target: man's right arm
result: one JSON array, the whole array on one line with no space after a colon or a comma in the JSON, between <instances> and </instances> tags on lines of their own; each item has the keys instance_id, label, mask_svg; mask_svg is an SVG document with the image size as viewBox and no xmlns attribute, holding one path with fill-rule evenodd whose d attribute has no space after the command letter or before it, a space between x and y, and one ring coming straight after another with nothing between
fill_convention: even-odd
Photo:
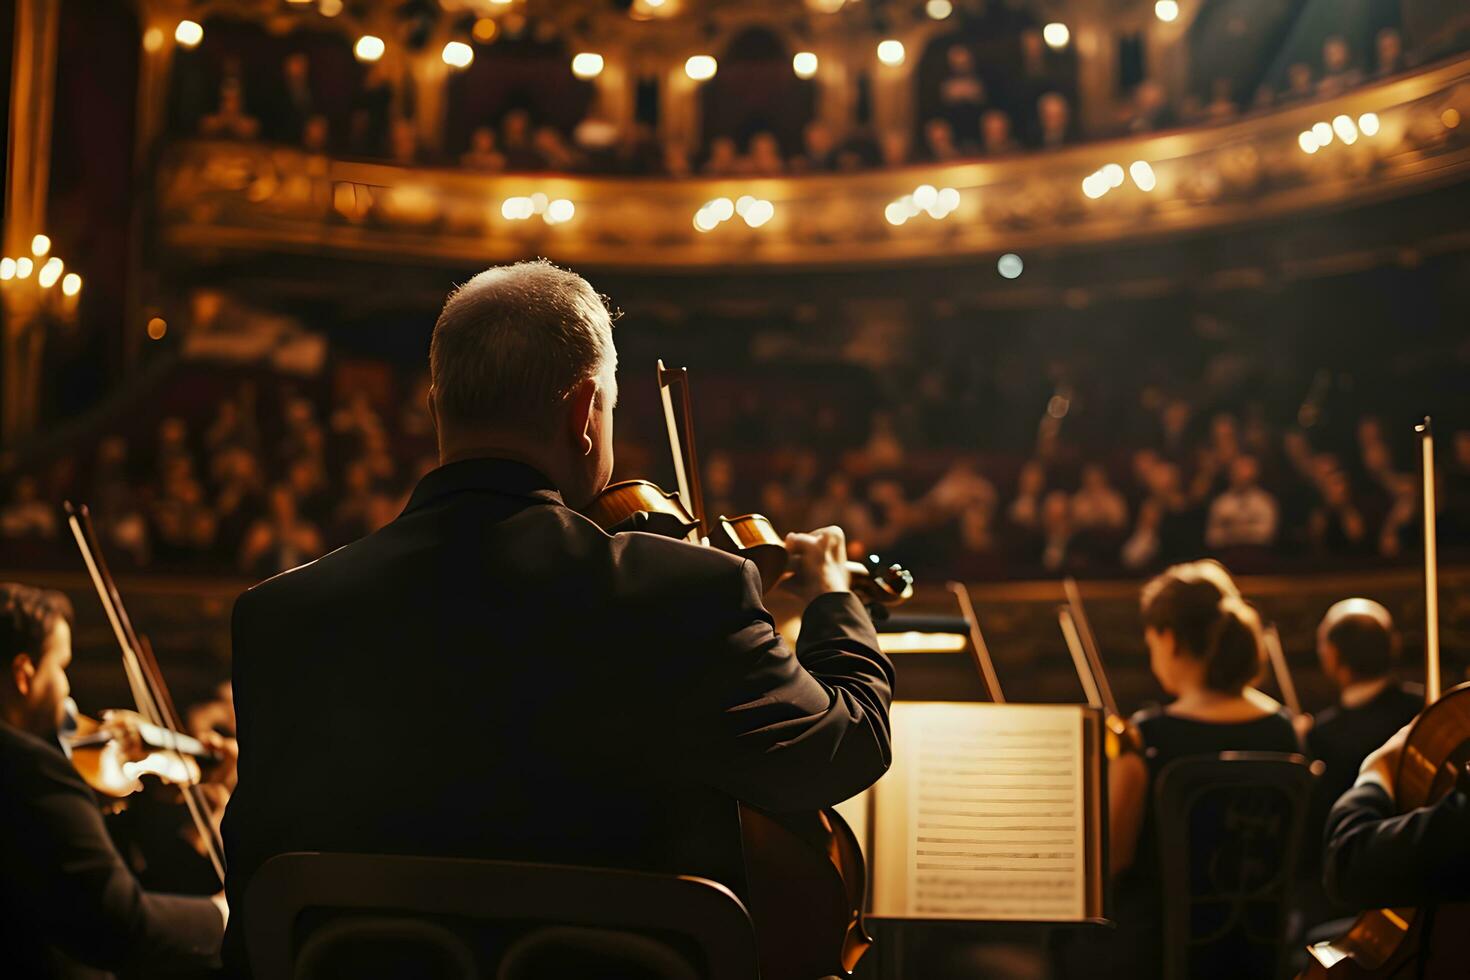
<instances>
[{"instance_id":1,"label":"man's right arm","mask_svg":"<svg viewBox=\"0 0 1470 980\"><path fill-rule=\"evenodd\" d=\"M1324 872L1329 894L1355 909L1470 899L1470 798L1462 791L1453 792L1434 804L1396 816L1393 799L1380 783L1361 780L1334 805L1327 821Z\"/></svg>"}]
</instances>

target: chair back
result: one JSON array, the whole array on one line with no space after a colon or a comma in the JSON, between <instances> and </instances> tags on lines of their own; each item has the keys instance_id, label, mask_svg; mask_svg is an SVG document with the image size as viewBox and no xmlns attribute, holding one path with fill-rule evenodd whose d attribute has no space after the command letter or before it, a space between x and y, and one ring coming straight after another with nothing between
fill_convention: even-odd
<instances>
[{"instance_id":1,"label":"chair back","mask_svg":"<svg viewBox=\"0 0 1470 980\"><path fill-rule=\"evenodd\" d=\"M1305 758L1294 753L1228 752L1220 755L1180 759L1163 768L1155 787L1164 916L1164 977L1168 980L1230 980L1287 976L1291 948L1288 941L1295 877L1314 775Z\"/></svg>"},{"instance_id":2,"label":"chair back","mask_svg":"<svg viewBox=\"0 0 1470 980\"><path fill-rule=\"evenodd\" d=\"M244 901L246 944L255 980L321 980L349 975L357 978L411 976L424 980L539 980L572 976L595 976L612 980L756 980L758 973L753 925L742 903L726 887L706 879L615 870L495 861L330 853L291 853L273 857L252 877Z\"/></svg>"}]
</instances>

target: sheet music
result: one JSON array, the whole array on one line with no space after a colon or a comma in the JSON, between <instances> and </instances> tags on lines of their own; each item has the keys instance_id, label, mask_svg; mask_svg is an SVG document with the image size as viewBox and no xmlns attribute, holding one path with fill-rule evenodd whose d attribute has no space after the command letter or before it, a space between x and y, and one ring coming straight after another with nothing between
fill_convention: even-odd
<instances>
[{"instance_id":1,"label":"sheet music","mask_svg":"<svg viewBox=\"0 0 1470 980\"><path fill-rule=\"evenodd\" d=\"M1077 706L935 703L896 703L893 708L895 765L874 790L874 833L871 838L875 915L927 919L1035 920L1077 920L1087 917L1084 727Z\"/></svg>"}]
</instances>

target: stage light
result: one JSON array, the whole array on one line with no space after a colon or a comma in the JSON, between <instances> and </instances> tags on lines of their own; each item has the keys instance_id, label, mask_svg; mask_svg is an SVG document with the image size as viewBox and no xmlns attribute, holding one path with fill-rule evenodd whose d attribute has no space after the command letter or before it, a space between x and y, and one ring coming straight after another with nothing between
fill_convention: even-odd
<instances>
[{"instance_id":1,"label":"stage light","mask_svg":"<svg viewBox=\"0 0 1470 980\"><path fill-rule=\"evenodd\" d=\"M1447 128L1452 129L1457 128L1461 120L1461 116L1458 110L1453 107L1448 107L1441 113L1440 118L1443 125Z\"/></svg>"},{"instance_id":2,"label":"stage light","mask_svg":"<svg viewBox=\"0 0 1470 980\"><path fill-rule=\"evenodd\" d=\"M803 79L808 79L816 75L819 65L819 59L815 53L808 51L796 52L792 60L793 70L797 77Z\"/></svg>"},{"instance_id":3,"label":"stage light","mask_svg":"<svg viewBox=\"0 0 1470 980\"><path fill-rule=\"evenodd\" d=\"M440 55L444 63L455 69L464 69L472 63L474 58L474 50L467 44L460 41L451 41L446 43Z\"/></svg>"},{"instance_id":4,"label":"stage light","mask_svg":"<svg viewBox=\"0 0 1470 980\"><path fill-rule=\"evenodd\" d=\"M15 278L17 265L16 260L7 256L0 259L0 281L8 281Z\"/></svg>"},{"instance_id":5,"label":"stage light","mask_svg":"<svg viewBox=\"0 0 1470 980\"><path fill-rule=\"evenodd\" d=\"M514 0L490 0L492 5L501 6L508 6L512 4Z\"/></svg>"},{"instance_id":6,"label":"stage light","mask_svg":"<svg viewBox=\"0 0 1470 980\"><path fill-rule=\"evenodd\" d=\"M1045 25L1043 29L1043 39L1048 46L1054 49L1060 49L1066 47L1070 40L1070 29L1062 22L1052 22Z\"/></svg>"},{"instance_id":7,"label":"stage light","mask_svg":"<svg viewBox=\"0 0 1470 980\"><path fill-rule=\"evenodd\" d=\"M604 59L602 55L594 52L580 52L572 60L572 72L577 78L586 80L594 78L601 74L604 68Z\"/></svg>"},{"instance_id":8,"label":"stage light","mask_svg":"<svg viewBox=\"0 0 1470 980\"><path fill-rule=\"evenodd\" d=\"M1102 168L1099 172L1100 176L1105 180L1109 188L1116 188L1121 186L1125 178L1125 174L1121 165L1114 163L1109 163Z\"/></svg>"},{"instance_id":9,"label":"stage light","mask_svg":"<svg viewBox=\"0 0 1470 980\"><path fill-rule=\"evenodd\" d=\"M696 213L693 220L694 226L699 232L706 233L711 231L719 224L719 220L712 214L709 207L706 206L699 209Z\"/></svg>"},{"instance_id":10,"label":"stage light","mask_svg":"<svg viewBox=\"0 0 1470 980\"><path fill-rule=\"evenodd\" d=\"M1376 113L1368 112L1359 116L1358 121L1358 127L1365 136L1371 137L1376 136L1379 131L1380 125L1380 120Z\"/></svg>"},{"instance_id":11,"label":"stage light","mask_svg":"<svg viewBox=\"0 0 1470 980\"><path fill-rule=\"evenodd\" d=\"M878 633L878 647L885 654L922 653L959 653L966 649L968 642L964 635L955 633L935 633L916 631L907 631L900 633Z\"/></svg>"},{"instance_id":12,"label":"stage light","mask_svg":"<svg viewBox=\"0 0 1470 980\"><path fill-rule=\"evenodd\" d=\"M689 57L685 63L685 74L694 81L706 81L714 77L718 68L717 60L712 56L702 54Z\"/></svg>"},{"instance_id":13,"label":"stage light","mask_svg":"<svg viewBox=\"0 0 1470 980\"><path fill-rule=\"evenodd\" d=\"M155 316L148 321L146 327L146 331L149 338L155 341L161 340L165 335L167 331L167 322L161 317Z\"/></svg>"},{"instance_id":14,"label":"stage light","mask_svg":"<svg viewBox=\"0 0 1470 980\"><path fill-rule=\"evenodd\" d=\"M752 228L759 228L770 220L774 214L774 205L768 200L758 199L749 205L742 217L746 224Z\"/></svg>"},{"instance_id":15,"label":"stage light","mask_svg":"<svg viewBox=\"0 0 1470 980\"><path fill-rule=\"evenodd\" d=\"M142 45L145 51L152 53L159 51L163 45L165 36L162 30L157 27L150 27L143 33L142 40Z\"/></svg>"},{"instance_id":16,"label":"stage light","mask_svg":"<svg viewBox=\"0 0 1470 980\"><path fill-rule=\"evenodd\" d=\"M1024 264L1020 256L1014 253L1005 253L997 260L997 271L1004 278L1011 280L1018 278L1024 270Z\"/></svg>"},{"instance_id":17,"label":"stage light","mask_svg":"<svg viewBox=\"0 0 1470 980\"><path fill-rule=\"evenodd\" d=\"M1111 185L1107 179L1100 170L1094 172L1082 180L1082 191L1089 199L1098 199L1108 192Z\"/></svg>"},{"instance_id":18,"label":"stage light","mask_svg":"<svg viewBox=\"0 0 1470 980\"><path fill-rule=\"evenodd\" d=\"M1167 23L1175 21L1179 15L1180 9L1177 0L1157 0L1154 6L1154 11L1158 20Z\"/></svg>"},{"instance_id":19,"label":"stage light","mask_svg":"<svg viewBox=\"0 0 1470 980\"><path fill-rule=\"evenodd\" d=\"M1319 147L1324 147L1331 144L1333 137L1333 131L1327 122L1318 122L1312 126L1312 132Z\"/></svg>"},{"instance_id":20,"label":"stage light","mask_svg":"<svg viewBox=\"0 0 1470 980\"><path fill-rule=\"evenodd\" d=\"M38 284L44 288L50 288L59 280L63 272L64 264L60 258L53 256L42 265L38 275Z\"/></svg>"},{"instance_id":21,"label":"stage light","mask_svg":"<svg viewBox=\"0 0 1470 980\"><path fill-rule=\"evenodd\" d=\"M924 184L916 188L912 195L914 205L921 210L928 210L937 202L938 190L932 185Z\"/></svg>"},{"instance_id":22,"label":"stage light","mask_svg":"<svg viewBox=\"0 0 1470 980\"><path fill-rule=\"evenodd\" d=\"M1332 127L1337 136L1346 145L1351 145L1356 142L1358 135L1357 129L1351 117L1345 114L1338 114L1332 121Z\"/></svg>"},{"instance_id":23,"label":"stage light","mask_svg":"<svg viewBox=\"0 0 1470 980\"><path fill-rule=\"evenodd\" d=\"M734 203L728 198L722 197L710 202L708 206L712 215L720 222L728 220L734 215Z\"/></svg>"},{"instance_id":24,"label":"stage light","mask_svg":"<svg viewBox=\"0 0 1470 980\"><path fill-rule=\"evenodd\" d=\"M534 209L530 198L524 196L508 197L502 204L501 211L502 217L508 220L525 220L532 216Z\"/></svg>"},{"instance_id":25,"label":"stage light","mask_svg":"<svg viewBox=\"0 0 1470 980\"><path fill-rule=\"evenodd\" d=\"M931 19L938 20L943 20L948 18L953 12L953 5L950 0L928 0L925 6L926 13Z\"/></svg>"},{"instance_id":26,"label":"stage light","mask_svg":"<svg viewBox=\"0 0 1470 980\"><path fill-rule=\"evenodd\" d=\"M82 285L82 277L75 272L67 273L62 280L62 291L64 295L70 297L75 296L80 292Z\"/></svg>"},{"instance_id":27,"label":"stage light","mask_svg":"<svg viewBox=\"0 0 1470 980\"><path fill-rule=\"evenodd\" d=\"M191 20L182 20L177 24L174 36L178 44L187 49L192 49L200 44L204 35L203 29L201 25Z\"/></svg>"},{"instance_id":28,"label":"stage light","mask_svg":"<svg viewBox=\"0 0 1470 980\"><path fill-rule=\"evenodd\" d=\"M471 33L474 39L481 43L491 43L499 32L499 25L493 18L483 17L476 20L472 26Z\"/></svg>"},{"instance_id":29,"label":"stage light","mask_svg":"<svg viewBox=\"0 0 1470 980\"><path fill-rule=\"evenodd\" d=\"M364 35L359 37L354 46L354 56L361 62L370 63L378 61L385 52L385 42L380 38L373 35Z\"/></svg>"},{"instance_id":30,"label":"stage light","mask_svg":"<svg viewBox=\"0 0 1470 980\"><path fill-rule=\"evenodd\" d=\"M909 214L908 208L903 200L897 200L888 204L884 213L886 220L894 226L900 226L908 220Z\"/></svg>"},{"instance_id":31,"label":"stage light","mask_svg":"<svg viewBox=\"0 0 1470 980\"><path fill-rule=\"evenodd\" d=\"M1150 192L1156 187L1156 176L1150 164L1143 160L1136 160L1129 166L1129 174L1138 188L1146 192Z\"/></svg>"},{"instance_id":32,"label":"stage light","mask_svg":"<svg viewBox=\"0 0 1470 980\"><path fill-rule=\"evenodd\" d=\"M20 279L24 279L28 278L34 269L34 265L30 257L20 257L15 260L15 278Z\"/></svg>"},{"instance_id":33,"label":"stage light","mask_svg":"<svg viewBox=\"0 0 1470 980\"><path fill-rule=\"evenodd\" d=\"M820 13L832 14L840 11L845 4L846 0L808 0L808 5Z\"/></svg>"},{"instance_id":34,"label":"stage light","mask_svg":"<svg viewBox=\"0 0 1470 980\"><path fill-rule=\"evenodd\" d=\"M735 213L743 218L749 209L757 200L754 196L746 194L738 198L735 203Z\"/></svg>"},{"instance_id":35,"label":"stage light","mask_svg":"<svg viewBox=\"0 0 1470 980\"><path fill-rule=\"evenodd\" d=\"M559 224L571 220L575 213L575 205L571 200L562 198L549 201L545 211L545 219L548 224Z\"/></svg>"},{"instance_id":36,"label":"stage light","mask_svg":"<svg viewBox=\"0 0 1470 980\"><path fill-rule=\"evenodd\" d=\"M1316 153L1320 147L1313 131L1309 129L1303 131L1299 134L1298 141L1300 149L1305 153L1312 154Z\"/></svg>"},{"instance_id":37,"label":"stage light","mask_svg":"<svg viewBox=\"0 0 1470 980\"><path fill-rule=\"evenodd\" d=\"M892 67L903 65L905 58L905 48L901 41L894 39L886 39L877 44L877 57L882 64Z\"/></svg>"},{"instance_id":38,"label":"stage light","mask_svg":"<svg viewBox=\"0 0 1470 980\"><path fill-rule=\"evenodd\" d=\"M31 244L31 249L32 255L39 258L47 255L50 251L52 242L49 237L43 234L38 234L33 237Z\"/></svg>"},{"instance_id":39,"label":"stage light","mask_svg":"<svg viewBox=\"0 0 1470 980\"><path fill-rule=\"evenodd\" d=\"M960 203L960 194L955 188L947 187L939 190L936 199L936 208L942 213L935 217L941 217L950 213L957 209Z\"/></svg>"},{"instance_id":40,"label":"stage light","mask_svg":"<svg viewBox=\"0 0 1470 980\"><path fill-rule=\"evenodd\" d=\"M329 18L335 17L341 13L343 8L343 4L342 0L319 0L318 10L321 15Z\"/></svg>"}]
</instances>

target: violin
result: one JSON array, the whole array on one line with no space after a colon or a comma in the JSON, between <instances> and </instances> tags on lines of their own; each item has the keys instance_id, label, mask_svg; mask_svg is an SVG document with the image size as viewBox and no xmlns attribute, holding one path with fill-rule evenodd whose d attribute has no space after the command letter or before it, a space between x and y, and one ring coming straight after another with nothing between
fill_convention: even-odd
<instances>
[{"instance_id":1,"label":"violin","mask_svg":"<svg viewBox=\"0 0 1470 980\"><path fill-rule=\"evenodd\" d=\"M168 780L178 786L197 835L199 846L212 866L222 888L224 880L223 846L218 833L219 815L196 774L199 760L213 755L197 740L186 741L180 730L183 726L148 641L136 633L99 546L88 508L65 501L64 506L68 525L120 649L123 665L138 715L143 719L139 735L158 758L152 768L180 777ZM79 716L76 723L82 752L76 755L76 740L72 741L74 763L83 778L107 795L118 796L113 790L126 786L129 772L135 781L145 771L121 763L115 773L107 761L111 734L102 739L96 729L86 732L86 724ZM91 780L84 768L91 763L93 747L100 750ZM102 745L87 745L89 739ZM121 758L113 747L114 758Z\"/></svg>"},{"instance_id":2,"label":"violin","mask_svg":"<svg viewBox=\"0 0 1470 980\"><path fill-rule=\"evenodd\" d=\"M1442 692L1439 647L1435 488L1432 424L1428 416L1416 429L1420 436L1423 489L1424 575L1426 628L1425 709L1412 724L1401 754L1395 781L1395 802L1400 815L1436 803L1465 780L1470 759L1470 682ZM1438 907L1385 909L1364 912L1342 937L1307 947L1312 959L1299 980L1433 980L1466 976L1465 938L1470 932L1470 903L1456 903Z\"/></svg>"},{"instance_id":3,"label":"violin","mask_svg":"<svg viewBox=\"0 0 1470 980\"><path fill-rule=\"evenodd\" d=\"M774 814L740 803L739 810L752 916L762 980L797 980L850 975L873 942L863 920L867 891L866 865L857 837L836 809ZM632 527L715 547L751 560L768 592L789 575L789 556L783 539L765 517L755 514L706 520L693 434L687 369L669 370L658 360L657 376L679 491L669 494L648 481L632 480L609 485L583 512L603 529ZM874 556L867 564L849 562L853 589L877 609L908 599L914 591L911 573L897 565L885 566ZM681 389L680 413L675 412L671 388Z\"/></svg>"},{"instance_id":4,"label":"violin","mask_svg":"<svg viewBox=\"0 0 1470 980\"><path fill-rule=\"evenodd\" d=\"M148 776L173 785L196 785L202 777L203 767L220 761L219 756L195 737L141 721L134 726L145 753L141 758L127 759L115 734L101 722L80 713L74 701L68 697L64 704L64 717L59 735L68 751L72 765L93 790L111 799L123 799L143 789L142 777Z\"/></svg>"},{"instance_id":5,"label":"violin","mask_svg":"<svg viewBox=\"0 0 1470 980\"><path fill-rule=\"evenodd\" d=\"M1085 609L1077 582L1069 576L1063 582L1066 602L1058 608L1058 622L1088 703L1103 712L1105 733L1104 746L1107 758L1112 760L1129 753L1143 755L1144 749L1141 733L1132 721L1121 716L1102 662L1100 652Z\"/></svg>"}]
</instances>

